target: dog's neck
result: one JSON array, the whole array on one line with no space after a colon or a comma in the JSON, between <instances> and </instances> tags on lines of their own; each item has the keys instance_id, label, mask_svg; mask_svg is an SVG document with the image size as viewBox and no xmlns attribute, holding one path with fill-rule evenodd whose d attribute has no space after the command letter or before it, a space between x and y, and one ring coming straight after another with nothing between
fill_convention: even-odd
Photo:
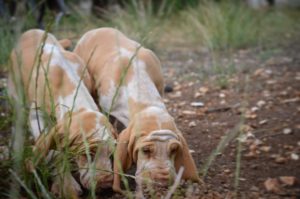
<instances>
[{"instance_id":1,"label":"dog's neck","mask_svg":"<svg viewBox=\"0 0 300 199\"><path fill-rule=\"evenodd\" d=\"M175 126L174 120L170 114L168 113L166 109L158 107L152 106L150 106L145 108L134 116L131 121L133 121L137 127L138 128L140 128L136 131L141 131L146 132L147 135L149 132L165 130L169 130L174 132L177 131L176 124Z\"/></svg>"}]
</instances>

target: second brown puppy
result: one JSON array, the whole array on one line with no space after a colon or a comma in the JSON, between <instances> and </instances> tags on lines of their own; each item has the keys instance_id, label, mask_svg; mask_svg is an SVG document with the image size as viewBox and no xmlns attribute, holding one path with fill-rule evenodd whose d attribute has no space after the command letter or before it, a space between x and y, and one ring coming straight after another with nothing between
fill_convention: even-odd
<instances>
[{"instance_id":1,"label":"second brown puppy","mask_svg":"<svg viewBox=\"0 0 300 199\"><path fill-rule=\"evenodd\" d=\"M114 161L114 178L113 189L116 191L121 191L120 185L121 179L120 173L129 169L133 163L137 163L136 180L138 193L142 192L141 188L144 184L148 184L150 178L150 184L157 185L165 187L174 181L175 175L181 166L184 168L182 179L189 179L195 181L199 181L197 170L186 141L177 127L172 116L168 113L161 96L163 93L164 84L160 61L151 50L144 48L138 43L128 38L118 30L110 28L99 28L85 33L79 41L74 50L85 62L94 82L94 87L98 95L98 103L103 110L109 113L122 123L127 128L120 133L117 145L117 149Z\"/></svg>"}]
</instances>

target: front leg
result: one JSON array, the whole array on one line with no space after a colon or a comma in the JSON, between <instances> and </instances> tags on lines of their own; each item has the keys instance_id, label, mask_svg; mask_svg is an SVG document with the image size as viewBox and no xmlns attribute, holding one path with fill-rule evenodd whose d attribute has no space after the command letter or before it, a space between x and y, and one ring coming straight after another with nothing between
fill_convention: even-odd
<instances>
[{"instance_id":1,"label":"front leg","mask_svg":"<svg viewBox=\"0 0 300 199\"><path fill-rule=\"evenodd\" d=\"M82 195L82 190L80 186L76 180L74 178L70 172L66 172L63 176L58 175L53 179L53 183L51 187L51 191L56 197L61 198L70 198L74 199L79 198L80 195Z\"/></svg>"},{"instance_id":2,"label":"front leg","mask_svg":"<svg viewBox=\"0 0 300 199\"><path fill-rule=\"evenodd\" d=\"M121 188L121 174L125 171L131 166L131 162L130 158L128 154L128 142L130 133L129 132L126 128L125 130L123 130L119 136L116 149L114 156L114 164L113 168L114 172L113 189L115 191L119 193L124 194L123 190Z\"/></svg>"}]
</instances>

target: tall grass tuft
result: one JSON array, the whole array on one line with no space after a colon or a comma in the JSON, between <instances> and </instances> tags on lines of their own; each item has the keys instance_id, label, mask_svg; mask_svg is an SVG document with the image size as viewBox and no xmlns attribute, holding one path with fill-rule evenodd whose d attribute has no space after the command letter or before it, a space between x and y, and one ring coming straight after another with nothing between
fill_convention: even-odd
<instances>
[{"instance_id":1,"label":"tall grass tuft","mask_svg":"<svg viewBox=\"0 0 300 199\"><path fill-rule=\"evenodd\" d=\"M201 45L205 46L211 49L217 49L238 48L245 47L252 44L256 44L260 38L262 19L263 21L263 13L252 10L241 3L232 3L229 1L223 1L219 3L212 1L205 1L196 8L190 8L183 12L183 16L186 20L185 25L186 29L190 31L190 36L199 41Z\"/></svg>"},{"instance_id":2,"label":"tall grass tuft","mask_svg":"<svg viewBox=\"0 0 300 199\"><path fill-rule=\"evenodd\" d=\"M209 1L204 1L195 8L190 8L182 12L183 23L182 26L189 36L200 45L216 50L217 49L225 49L232 48L230 49L242 48L260 45L264 45L270 42L279 41L283 40L282 34L294 34L299 31L300 26L297 22L298 14L292 10L278 10L274 9L260 10L254 10L250 8L243 2L234 2L226 0L221 2Z\"/></svg>"},{"instance_id":3,"label":"tall grass tuft","mask_svg":"<svg viewBox=\"0 0 300 199\"><path fill-rule=\"evenodd\" d=\"M141 2L143 1L132 0L131 3L125 5L125 8L121 9L115 13L107 13L106 18L107 16L107 25L117 28L133 39L140 42L145 46L149 48L154 48L156 43L158 42L164 30L165 19L166 13L161 11L157 11L152 1L147 1L147 3ZM161 6L159 10L164 10L166 5L164 2L159 5Z\"/></svg>"}]
</instances>

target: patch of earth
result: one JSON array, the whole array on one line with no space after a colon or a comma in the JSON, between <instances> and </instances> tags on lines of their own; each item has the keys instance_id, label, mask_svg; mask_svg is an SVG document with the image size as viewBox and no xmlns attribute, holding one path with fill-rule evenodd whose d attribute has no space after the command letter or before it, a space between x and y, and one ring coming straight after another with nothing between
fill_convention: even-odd
<instances>
[{"instance_id":1,"label":"patch of earth","mask_svg":"<svg viewBox=\"0 0 300 199\"><path fill-rule=\"evenodd\" d=\"M200 171L204 168L209 156L217 147L222 138L231 133L234 128L238 126L242 128L240 171L238 193L241 198L300 198L300 192L300 116L300 60L297 56L300 52L300 48L296 45L284 52L283 50L267 59L263 59L251 51L238 52L234 57L236 63L243 63L238 72L229 76L227 88L221 90L219 85L215 83L217 77L213 76L205 81L189 80L185 78L175 78L176 69L168 69L167 74L167 83L173 86L174 91L165 95L165 101L171 114L175 117L178 125L188 142L190 147L194 151L193 155ZM234 138L227 143L225 149L217 154L204 179L209 188L228 198L233 197L235 189L234 185L235 180L238 139ZM196 65L187 67L183 64L186 72L178 68L179 73L188 75L199 69L195 69ZM268 189L266 183L267 179L275 179L274 188ZM290 176L293 182L288 185L280 180L284 176ZM202 102L204 106L194 107L192 102ZM246 58L248 65L243 62Z\"/></svg>"}]
</instances>

